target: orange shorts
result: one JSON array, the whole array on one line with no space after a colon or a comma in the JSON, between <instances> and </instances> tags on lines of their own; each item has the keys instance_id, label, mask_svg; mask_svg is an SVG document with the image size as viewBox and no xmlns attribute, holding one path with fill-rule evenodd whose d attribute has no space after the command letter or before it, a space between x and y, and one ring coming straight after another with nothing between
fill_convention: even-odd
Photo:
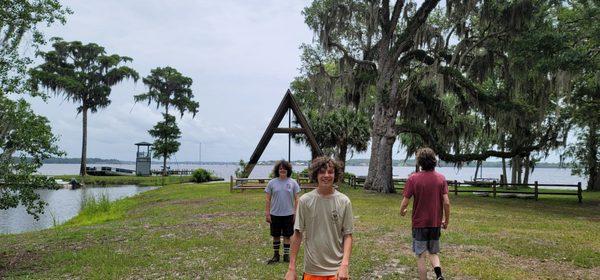
<instances>
[{"instance_id":1,"label":"orange shorts","mask_svg":"<svg viewBox=\"0 0 600 280\"><path fill-rule=\"evenodd\" d=\"M336 279L335 275L323 276L316 275L312 275L307 273L304 273L303 276L303 280L336 280Z\"/></svg>"}]
</instances>

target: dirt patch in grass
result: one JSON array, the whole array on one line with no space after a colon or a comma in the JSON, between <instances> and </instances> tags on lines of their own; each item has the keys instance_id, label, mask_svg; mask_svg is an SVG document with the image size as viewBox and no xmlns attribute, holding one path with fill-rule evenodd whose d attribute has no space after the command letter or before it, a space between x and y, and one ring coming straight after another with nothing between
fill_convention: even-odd
<instances>
[{"instance_id":1,"label":"dirt patch in grass","mask_svg":"<svg viewBox=\"0 0 600 280\"><path fill-rule=\"evenodd\" d=\"M523 270L532 272L534 274L544 278L549 277L557 279L600 279L600 267L596 267L588 269L579 267L569 263L552 260L538 259L512 255L492 248L483 246L464 245L446 244L445 249L446 253L452 258L457 258L480 257L486 259L493 256L501 261L495 265L509 269L516 267Z\"/></svg>"},{"instance_id":2,"label":"dirt patch in grass","mask_svg":"<svg viewBox=\"0 0 600 280\"><path fill-rule=\"evenodd\" d=\"M382 265L378 266L371 272L365 275L361 276L361 279L382 279L383 277L390 276L398 277L399 276L407 276L413 274L412 268L406 265L401 264L399 259L391 259Z\"/></svg>"},{"instance_id":3,"label":"dirt patch in grass","mask_svg":"<svg viewBox=\"0 0 600 280\"><path fill-rule=\"evenodd\" d=\"M367 274L360 277L360 279L374 279L391 278L396 279L400 276L402 280L410 276L408 275L416 275L416 269L411 266L401 263L399 256L412 254L409 244L406 244L403 240L407 233L403 231L394 231L392 232L388 232L376 238L375 243L376 251L383 252L391 258L377 266L373 270Z\"/></svg>"},{"instance_id":4,"label":"dirt patch in grass","mask_svg":"<svg viewBox=\"0 0 600 280\"><path fill-rule=\"evenodd\" d=\"M214 201L214 199L208 199L205 198L201 199L197 199L179 200L167 201L163 202L163 205L186 205L203 206L206 204Z\"/></svg>"},{"instance_id":5,"label":"dirt patch in grass","mask_svg":"<svg viewBox=\"0 0 600 280\"><path fill-rule=\"evenodd\" d=\"M23 251L19 251L13 254L11 254L4 252L0 252L0 278L4 278L8 271L21 270L39 271L37 264L39 259L41 258L40 254L30 250L25 250Z\"/></svg>"},{"instance_id":6,"label":"dirt patch in grass","mask_svg":"<svg viewBox=\"0 0 600 280\"><path fill-rule=\"evenodd\" d=\"M256 216L256 212L219 212L217 213L208 213L196 215L193 216L193 218L206 219L210 219L222 217L252 217Z\"/></svg>"}]
</instances>

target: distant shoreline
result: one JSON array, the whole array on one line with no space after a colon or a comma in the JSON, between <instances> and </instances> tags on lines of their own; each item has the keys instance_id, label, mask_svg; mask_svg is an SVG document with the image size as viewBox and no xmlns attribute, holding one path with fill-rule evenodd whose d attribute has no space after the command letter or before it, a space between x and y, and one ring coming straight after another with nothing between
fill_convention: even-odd
<instances>
[{"instance_id":1,"label":"distant shoreline","mask_svg":"<svg viewBox=\"0 0 600 280\"><path fill-rule=\"evenodd\" d=\"M87 163L96 165L101 164L135 164L135 161L127 161L115 159L88 158ZM181 162L168 162L168 165L184 164L197 165L239 165L239 162L212 162L185 161ZM43 161L43 164L80 164L80 158L51 158ZM556 168L567 169L571 167L567 164L551 163L543 162L536 164L535 168ZM369 159L351 159L347 161L347 166L368 166ZM414 166L415 164L414 160L410 159L406 161L402 160L393 160L393 166ZM483 162L483 167L496 167L498 168L503 167L501 161L494 161L492 162ZM292 165L309 166L309 161L307 160L292 161ZM266 161L259 161L258 165L274 165L277 160L268 160ZM455 163L440 162L439 167L454 167ZM462 167L476 167L476 162L471 162L463 165ZM511 169L510 168L507 163L507 169Z\"/></svg>"}]
</instances>

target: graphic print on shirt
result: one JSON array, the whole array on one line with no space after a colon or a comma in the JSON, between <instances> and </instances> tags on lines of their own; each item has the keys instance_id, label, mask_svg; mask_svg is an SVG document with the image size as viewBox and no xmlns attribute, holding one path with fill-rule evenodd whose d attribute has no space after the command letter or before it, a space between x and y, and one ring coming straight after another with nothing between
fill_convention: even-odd
<instances>
[{"instance_id":1,"label":"graphic print on shirt","mask_svg":"<svg viewBox=\"0 0 600 280\"><path fill-rule=\"evenodd\" d=\"M338 211L335 208L332 212L332 218L334 223L338 223L339 217Z\"/></svg>"}]
</instances>

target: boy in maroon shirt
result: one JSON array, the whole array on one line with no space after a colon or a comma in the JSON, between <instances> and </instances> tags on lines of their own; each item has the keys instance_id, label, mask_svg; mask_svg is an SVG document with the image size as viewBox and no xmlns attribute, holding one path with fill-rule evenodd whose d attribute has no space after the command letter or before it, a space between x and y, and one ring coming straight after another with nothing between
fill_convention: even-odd
<instances>
[{"instance_id":1,"label":"boy in maroon shirt","mask_svg":"<svg viewBox=\"0 0 600 280\"><path fill-rule=\"evenodd\" d=\"M411 174L406 183L403 193L403 199L401 203L401 214L403 217L406 213L410 198L414 197L412 217L413 251L418 257L417 261L420 280L427 279L426 256L428 255L435 272L437 280L443 280L438 253L440 250L440 245L439 240L442 228L446 229L449 221L450 205L448 194L448 186L445 177L434 170L437 162L435 152L429 148L422 148L417 151L417 164L421 167L421 171Z\"/></svg>"}]
</instances>

